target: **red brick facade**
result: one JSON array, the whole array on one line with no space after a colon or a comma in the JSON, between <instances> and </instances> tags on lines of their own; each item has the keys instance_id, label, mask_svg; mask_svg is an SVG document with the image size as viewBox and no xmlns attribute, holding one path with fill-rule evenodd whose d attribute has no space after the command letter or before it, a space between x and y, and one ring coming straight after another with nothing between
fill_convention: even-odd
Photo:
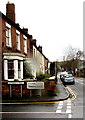
<instances>
[{"instance_id":1,"label":"red brick facade","mask_svg":"<svg viewBox=\"0 0 85 120\"><path fill-rule=\"evenodd\" d=\"M24 49L23 36L24 34L20 32L20 51L21 52L17 51L16 40L16 31L17 29L13 26L11 26L11 34L12 44L12 48L10 49L9 50L6 46L6 20L3 19L2 22L2 30L3 28L2 35L3 40L2 38L3 42L2 40L3 43L3 45L2 49L3 47L3 52L7 53L5 52L10 53L10 52L13 53L17 53L24 54ZM27 51L28 55L25 55L26 57L30 56L30 45L31 38L29 39L28 37L27 39ZM10 25L11 25L11 24L10 23Z\"/></svg>"},{"instance_id":2,"label":"red brick facade","mask_svg":"<svg viewBox=\"0 0 85 120\"><path fill-rule=\"evenodd\" d=\"M42 50L42 46L38 47L37 47L36 43L36 39L33 40L31 35L28 34L28 29L26 28L21 29L19 25L15 23L15 5L13 4L8 3L6 7L7 7L6 16L4 14L0 13L1 17L0 15L0 20L2 24L2 29L1 27L2 32L0 31L0 32L2 35L2 42L1 41L0 43L2 43L2 49L3 56L2 60L3 58L3 62L2 66L3 65L2 69L3 75L3 80L8 80L5 78L8 78L8 74L7 72L9 68L8 64L9 60L13 60L14 65L11 65L15 67L14 70L15 68L14 72L14 76L17 76L18 78L18 73L16 73L16 71L17 70L18 72L19 61L21 62L20 65L22 68L22 75L23 73L23 65L25 58L29 58L33 56L33 46L35 46L37 50L41 53L45 60L44 63L44 67L47 74L48 64L48 59L43 55ZM8 33L7 32L7 24L10 28L10 32L11 39L9 41L11 40L11 46L7 45L7 37L6 35L10 33ZM20 39L20 43L17 43L17 39L16 37L18 31L18 33L20 38L18 39ZM20 46L20 48L18 51L17 44L21 45ZM21 81L23 78L22 76ZM23 60L23 64L22 62Z\"/></svg>"},{"instance_id":3,"label":"red brick facade","mask_svg":"<svg viewBox=\"0 0 85 120\"><path fill-rule=\"evenodd\" d=\"M12 81L10 82L17 81L21 81L25 78L23 78L24 74L24 61L29 58L33 57L33 45L39 53L43 56L44 59L43 66L45 73L48 73L48 60L44 55L42 52L42 47L37 47L36 43L36 39L33 40L31 35L28 34L28 30L27 28L21 29L18 24L15 23L15 5L13 4L8 3L6 7L7 7L6 17L3 13L0 12L0 57L2 61L0 61L0 66L2 69L2 73L4 73L1 76L1 71L0 74L1 78L4 84L5 81L5 84L1 87L3 88L2 91L4 94L9 94L9 88L8 81ZM20 85L12 85L12 89L16 95L16 91L17 91L17 95L20 94L20 90L18 90L16 89L20 88ZM25 95L29 95L29 90L27 88L25 80L24 81L25 84L22 86L23 88L23 94ZM33 70L34 72L34 68L32 68ZM36 77L35 75L34 77Z\"/></svg>"}]
</instances>

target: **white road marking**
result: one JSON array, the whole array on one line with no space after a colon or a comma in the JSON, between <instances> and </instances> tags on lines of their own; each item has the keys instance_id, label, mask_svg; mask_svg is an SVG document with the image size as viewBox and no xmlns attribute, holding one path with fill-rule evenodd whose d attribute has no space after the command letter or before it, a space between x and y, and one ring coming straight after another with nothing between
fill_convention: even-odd
<instances>
[{"instance_id":1,"label":"white road marking","mask_svg":"<svg viewBox=\"0 0 85 120\"><path fill-rule=\"evenodd\" d=\"M71 105L71 100L68 100L67 104L68 105L66 106Z\"/></svg>"},{"instance_id":2,"label":"white road marking","mask_svg":"<svg viewBox=\"0 0 85 120\"><path fill-rule=\"evenodd\" d=\"M0 112L1 115L2 113L5 114L46 114L44 113L49 114L51 114L49 113L55 114L55 112ZM65 112L62 113L65 114Z\"/></svg>"},{"instance_id":3,"label":"white road marking","mask_svg":"<svg viewBox=\"0 0 85 120\"><path fill-rule=\"evenodd\" d=\"M64 101L60 101L57 108L56 112L0 112L1 113L5 113L9 114L12 113L10 114L17 113L18 114L19 113L23 114L21 113L29 114L37 114L35 113L40 114L53 114L57 113L66 114L68 115L68 118L72 118L71 109L71 102L70 98L67 102L67 107L66 112L62 112L62 109Z\"/></svg>"},{"instance_id":4,"label":"white road marking","mask_svg":"<svg viewBox=\"0 0 85 120\"><path fill-rule=\"evenodd\" d=\"M67 106L67 109L71 109L71 106Z\"/></svg>"},{"instance_id":5,"label":"white road marking","mask_svg":"<svg viewBox=\"0 0 85 120\"><path fill-rule=\"evenodd\" d=\"M68 118L72 118L72 114L68 114Z\"/></svg>"},{"instance_id":6,"label":"white road marking","mask_svg":"<svg viewBox=\"0 0 85 120\"><path fill-rule=\"evenodd\" d=\"M60 101L59 104L63 104L63 101Z\"/></svg>"},{"instance_id":7,"label":"white road marking","mask_svg":"<svg viewBox=\"0 0 85 120\"><path fill-rule=\"evenodd\" d=\"M61 113L61 108L60 110L56 110L56 113Z\"/></svg>"},{"instance_id":8,"label":"white road marking","mask_svg":"<svg viewBox=\"0 0 85 120\"><path fill-rule=\"evenodd\" d=\"M72 100L68 99L68 103L71 103L71 101Z\"/></svg>"},{"instance_id":9,"label":"white road marking","mask_svg":"<svg viewBox=\"0 0 85 120\"><path fill-rule=\"evenodd\" d=\"M67 109L66 112L67 113L71 113L71 109Z\"/></svg>"},{"instance_id":10,"label":"white road marking","mask_svg":"<svg viewBox=\"0 0 85 120\"><path fill-rule=\"evenodd\" d=\"M52 114L50 113L55 114L55 112L54 112L0 112L0 114ZM62 112L62 114L65 114L66 112ZM68 114L69 113L67 113L67 114Z\"/></svg>"},{"instance_id":11,"label":"white road marking","mask_svg":"<svg viewBox=\"0 0 85 120\"><path fill-rule=\"evenodd\" d=\"M61 113L62 108L63 104L63 101L60 101L57 108L56 113Z\"/></svg>"},{"instance_id":12,"label":"white road marking","mask_svg":"<svg viewBox=\"0 0 85 120\"><path fill-rule=\"evenodd\" d=\"M67 103L67 107L69 105L71 105L71 103Z\"/></svg>"},{"instance_id":13,"label":"white road marking","mask_svg":"<svg viewBox=\"0 0 85 120\"><path fill-rule=\"evenodd\" d=\"M67 103L67 108L66 113L71 113L71 103L70 98Z\"/></svg>"},{"instance_id":14,"label":"white road marking","mask_svg":"<svg viewBox=\"0 0 85 120\"><path fill-rule=\"evenodd\" d=\"M58 106L57 109L61 109L62 107L63 106Z\"/></svg>"},{"instance_id":15,"label":"white road marking","mask_svg":"<svg viewBox=\"0 0 85 120\"><path fill-rule=\"evenodd\" d=\"M63 101L60 101L57 108L56 113L62 113ZM68 98L67 105L66 113L71 113L71 100L69 99Z\"/></svg>"}]
</instances>

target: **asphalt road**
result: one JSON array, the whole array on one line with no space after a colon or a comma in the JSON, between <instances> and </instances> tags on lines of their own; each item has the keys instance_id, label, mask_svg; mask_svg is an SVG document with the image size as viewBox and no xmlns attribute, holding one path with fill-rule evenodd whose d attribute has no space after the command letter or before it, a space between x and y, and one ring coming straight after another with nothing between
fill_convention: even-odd
<instances>
[{"instance_id":1,"label":"asphalt road","mask_svg":"<svg viewBox=\"0 0 85 120\"><path fill-rule=\"evenodd\" d=\"M32 105L34 104L28 105L29 104L23 105L2 105L2 107L3 115L2 113L3 118L83 118L83 86L85 86L84 82L83 84L83 79L81 78L76 78L75 77L76 81L75 85L68 85L69 89L70 87L76 95L76 99L74 100L70 100L70 99L67 101L62 101L54 103L46 104L36 104ZM59 79L59 84L63 84L60 81Z\"/></svg>"}]
</instances>

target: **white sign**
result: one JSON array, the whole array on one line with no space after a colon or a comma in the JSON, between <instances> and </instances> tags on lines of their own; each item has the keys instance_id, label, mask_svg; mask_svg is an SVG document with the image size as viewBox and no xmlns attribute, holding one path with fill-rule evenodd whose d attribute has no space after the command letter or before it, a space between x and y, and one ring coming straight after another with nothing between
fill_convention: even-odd
<instances>
[{"instance_id":1,"label":"white sign","mask_svg":"<svg viewBox=\"0 0 85 120\"><path fill-rule=\"evenodd\" d=\"M12 85L13 84L24 84L24 82L8 82L8 84Z\"/></svg>"},{"instance_id":2,"label":"white sign","mask_svg":"<svg viewBox=\"0 0 85 120\"><path fill-rule=\"evenodd\" d=\"M44 89L44 82L27 82L27 89Z\"/></svg>"}]
</instances>

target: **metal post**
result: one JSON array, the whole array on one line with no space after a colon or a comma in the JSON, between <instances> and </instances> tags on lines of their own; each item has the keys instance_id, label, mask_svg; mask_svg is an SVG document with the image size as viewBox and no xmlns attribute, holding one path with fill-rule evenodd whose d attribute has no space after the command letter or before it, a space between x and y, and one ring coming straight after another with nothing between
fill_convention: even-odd
<instances>
[{"instance_id":1,"label":"metal post","mask_svg":"<svg viewBox=\"0 0 85 120\"><path fill-rule=\"evenodd\" d=\"M30 98L32 96L32 92L30 88Z\"/></svg>"},{"instance_id":2,"label":"metal post","mask_svg":"<svg viewBox=\"0 0 85 120\"><path fill-rule=\"evenodd\" d=\"M57 71L56 64L56 60L55 63L55 79L57 83Z\"/></svg>"},{"instance_id":3,"label":"metal post","mask_svg":"<svg viewBox=\"0 0 85 120\"><path fill-rule=\"evenodd\" d=\"M12 85L10 85L10 97L12 97Z\"/></svg>"},{"instance_id":4,"label":"metal post","mask_svg":"<svg viewBox=\"0 0 85 120\"><path fill-rule=\"evenodd\" d=\"M41 95L41 88L40 90L40 97Z\"/></svg>"},{"instance_id":5,"label":"metal post","mask_svg":"<svg viewBox=\"0 0 85 120\"><path fill-rule=\"evenodd\" d=\"M21 99L22 97L22 84L21 86Z\"/></svg>"},{"instance_id":6,"label":"metal post","mask_svg":"<svg viewBox=\"0 0 85 120\"><path fill-rule=\"evenodd\" d=\"M55 62L55 77L56 75L56 60Z\"/></svg>"}]
</instances>

